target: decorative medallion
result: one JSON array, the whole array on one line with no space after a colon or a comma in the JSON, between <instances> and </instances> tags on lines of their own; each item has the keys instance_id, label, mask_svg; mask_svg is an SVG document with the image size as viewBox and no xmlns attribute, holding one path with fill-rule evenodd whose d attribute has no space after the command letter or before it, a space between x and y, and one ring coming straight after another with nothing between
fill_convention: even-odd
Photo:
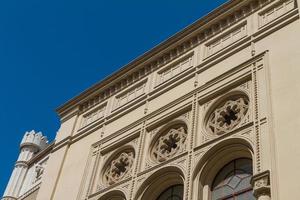
<instances>
[{"instance_id":1,"label":"decorative medallion","mask_svg":"<svg viewBox=\"0 0 300 200\"><path fill-rule=\"evenodd\" d=\"M107 185L111 185L114 184L127 177L131 174L135 155L134 156L134 152L131 148L130 150L124 151L118 155L112 160L111 160L104 173L104 181Z\"/></svg>"},{"instance_id":2,"label":"decorative medallion","mask_svg":"<svg viewBox=\"0 0 300 200\"><path fill-rule=\"evenodd\" d=\"M206 126L207 128L212 134L219 135L223 134L231 130L240 124L240 123L247 113L249 108L249 100L247 96L245 95L233 95L235 96L231 96L224 101L217 105L215 109L211 112L208 118Z\"/></svg>"},{"instance_id":3,"label":"decorative medallion","mask_svg":"<svg viewBox=\"0 0 300 200\"><path fill-rule=\"evenodd\" d=\"M151 153L153 158L157 161L160 162L166 161L184 149L184 147L187 135L187 129L186 125L182 124L178 124L170 128L164 133L162 133L155 143Z\"/></svg>"}]
</instances>

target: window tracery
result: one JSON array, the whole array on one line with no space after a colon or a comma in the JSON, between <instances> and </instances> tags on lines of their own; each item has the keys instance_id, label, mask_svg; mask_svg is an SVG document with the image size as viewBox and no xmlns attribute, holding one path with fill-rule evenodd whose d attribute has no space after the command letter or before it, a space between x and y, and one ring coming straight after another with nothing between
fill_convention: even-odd
<instances>
[{"instance_id":1,"label":"window tracery","mask_svg":"<svg viewBox=\"0 0 300 200\"><path fill-rule=\"evenodd\" d=\"M225 133L231 130L240 124L240 123L247 113L249 108L249 100L247 96L245 95L236 95L228 98L216 107L210 114L207 121L207 125L206 126L209 131L210 132L216 135L220 135Z\"/></svg>"},{"instance_id":2,"label":"window tracery","mask_svg":"<svg viewBox=\"0 0 300 200\"><path fill-rule=\"evenodd\" d=\"M156 200L182 200L183 198L183 185L175 185L173 186L172 186L163 191Z\"/></svg>"},{"instance_id":3,"label":"window tracery","mask_svg":"<svg viewBox=\"0 0 300 200\"><path fill-rule=\"evenodd\" d=\"M252 162L250 159L243 158L237 159L232 161L223 167L218 173L213 182L212 187L212 200L234 199L239 200L247 199L248 200L253 200L255 199L253 195L252 187L250 182L252 177Z\"/></svg>"},{"instance_id":4,"label":"window tracery","mask_svg":"<svg viewBox=\"0 0 300 200\"><path fill-rule=\"evenodd\" d=\"M134 151L132 150L126 150L128 151L124 151L117 156L112 160L111 161L107 167L104 173L104 182L109 185L110 185L114 184L127 177L131 173L134 160Z\"/></svg>"},{"instance_id":5,"label":"window tracery","mask_svg":"<svg viewBox=\"0 0 300 200\"><path fill-rule=\"evenodd\" d=\"M170 127L172 128L167 129L166 133L161 135L157 140L154 145L152 152L152 156L156 161L161 162L165 161L172 157L184 149L184 146L187 135L187 129L186 125L182 124L177 124L177 125Z\"/></svg>"}]
</instances>

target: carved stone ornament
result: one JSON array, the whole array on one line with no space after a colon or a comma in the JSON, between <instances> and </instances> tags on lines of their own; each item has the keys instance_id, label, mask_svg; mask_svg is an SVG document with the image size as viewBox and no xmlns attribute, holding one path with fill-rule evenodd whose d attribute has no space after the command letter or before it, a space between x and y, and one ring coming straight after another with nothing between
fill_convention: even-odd
<instances>
[{"instance_id":1,"label":"carved stone ornament","mask_svg":"<svg viewBox=\"0 0 300 200\"><path fill-rule=\"evenodd\" d=\"M265 171L265 172L260 173L253 176L251 180L251 182L253 189L253 193L256 198L259 198L261 196L266 196L270 197L270 173L269 171Z\"/></svg>"},{"instance_id":2,"label":"carved stone ornament","mask_svg":"<svg viewBox=\"0 0 300 200\"><path fill-rule=\"evenodd\" d=\"M134 154L133 150L129 150L121 153L112 160L107 167L104 173L104 181L107 185L111 185L116 183L125 178L129 175L131 174L133 164L134 160Z\"/></svg>"},{"instance_id":3,"label":"carved stone ornament","mask_svg":"<svg viewBox=\"0 0 300 200\"><path fill-rule=\"evenodd\" d=\"M33 182L34 183L40 180L41 179L44 172L44 168L41 164L37 164L35 167L35 176Z\"/></svg>"},{"instance_id":4,"label":"carved stone ornament","mask_svg":"<svg viewBox=\"0 0 300 200\"><path fill-rule=\"evenodd\" d=\"M168 129L166 133L161 135L156 141L152 150L152 156L156 161L161 162L165 161L169 159L184 149L185 142L187 135L187 129L185 125L184 124L180 124L178 125L172 126L172 127Z\"/></svg>"},{"instance_id":5,"label":"carved stone ornament","mask_svg":"<svg viewBox=\"0 0 300 200\"><path fill-rule=\"evenodd\" d=\"M223 134L231 130L237 126L247 114L249 107L249 100L246 96L242 95L238 95L240 96L232 96L228 98L214 109L213 112L211 112L207 121L206 127L212 134L219 135Z\"/></svg>"}]
</instances>

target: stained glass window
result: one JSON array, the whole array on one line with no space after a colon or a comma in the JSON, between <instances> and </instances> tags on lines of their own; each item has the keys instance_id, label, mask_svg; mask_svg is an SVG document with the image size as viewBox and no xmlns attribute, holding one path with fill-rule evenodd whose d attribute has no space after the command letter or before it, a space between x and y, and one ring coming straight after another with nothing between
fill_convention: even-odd
<instances>
[{"instance_id":1,"label":"stained glass window","mask_svg":"<svg viewBox=\"0 0 300 200\"><path fill-rule=\"evenodd\" d=\"M158 200L182 200L183 198L183 185L176 185L172 186L163 191L157 199Z\"/></svg>"},{"instance_id":2,"label":"stained glass window","mask_svg":"<svg viewBox=\"0 0 300 200\"><path fill-rule=\"evenodd\" d=\"M213 182L212 189L212 200L255 200L255 199L252 193L252 188L250 182L252 175L252 161L249 159L243 158L241 159L237 159L232 161L223 167L219 172L215 178Z\"/></svg>"}]
</instances>

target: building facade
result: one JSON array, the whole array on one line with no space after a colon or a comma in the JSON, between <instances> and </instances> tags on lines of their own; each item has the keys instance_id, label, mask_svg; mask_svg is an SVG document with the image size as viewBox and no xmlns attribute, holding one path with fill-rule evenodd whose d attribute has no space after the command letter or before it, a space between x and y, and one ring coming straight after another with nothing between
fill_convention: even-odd
<instances>
[{"instance_id":1,"label":"building facade","mask_svg":"<svg viewBox=\"0 0 300 200\"><path fill-rule=\"evenodd\" d=\"M39 133L31 132L26 134L21 144L21 153L7 187L3 200L138 200L215 200L219 199L250 200L273 200L300 199L300 151L298 143L300 136L297 129L300 124L299 107L300 97L300 27L298 7L300 0L231 0L113 74L69 101L56 110L61 118L61 126L53 143L48 144L46 139Z\"/></svg>"}]
</instances>

